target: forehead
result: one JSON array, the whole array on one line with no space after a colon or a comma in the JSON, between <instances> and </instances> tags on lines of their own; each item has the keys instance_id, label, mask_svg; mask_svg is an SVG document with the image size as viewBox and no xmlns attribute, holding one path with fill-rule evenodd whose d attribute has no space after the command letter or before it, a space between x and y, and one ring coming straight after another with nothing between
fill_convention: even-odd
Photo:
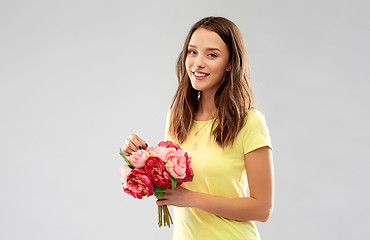
<instances>
[{"instance_id":1,"label":"forehead","mask_svg":"<svg viewBox=\"0 0 370 240\"><path fill-rule=\"evenodd\" d=\"M202 28L198 29L193 33L189 43L189 45L197 46L195 47L199 48L218 48L222 51L223 50L227 50L227 46L226 45L219 35L215 32L214 32Z\"/></svg>"}]
</instances>

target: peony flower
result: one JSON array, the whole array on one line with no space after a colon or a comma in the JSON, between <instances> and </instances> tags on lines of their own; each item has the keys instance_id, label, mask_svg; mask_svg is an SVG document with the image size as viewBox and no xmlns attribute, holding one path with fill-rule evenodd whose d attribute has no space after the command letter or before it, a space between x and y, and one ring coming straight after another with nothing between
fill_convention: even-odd
<instances>
[{"instance_id":1,"label":"peony flower","mask_svg":"<svg viewBox=\"0 0 370 240\"><path fill-rule=\"evenodd\" d=\"M156 147L152 147L148 148L148 151L149 153L158 157L161 159L163 160L161 161L167 162L165 161L166 157L167 153L168 153L169 149L163 146L162 147L158 146L154 146ZM175 149L173 148L171 149L175 151Z\"/></svg>"},{"instance_id":2,"label":"peony flower","mask_svg":"<svg viewBox=\"0 0 370 240\"><path fill-rule=\"evenodd\" d=\"M166 164L166 168L170 175L176 179L181 179L185 178L186 174L187 166L186 164L189 157L185 157L185 154L181 148L176 144L170 141L165 141L167 142L161 141L156 147L152 147L148 149L149 152L163 160ZM189 166L190 168L190 163Z\"/></svg>"},{"instance_id":3,"label":"peony flower","mask_svg":"<svg viewBox=\"0 0 370 240\"><path fill-rule=\"evenodd\" d=\"M143 168L145 166L145 162L148 158L149 157L149 153L147 151L143 150L139 150L131 154L129 161L135 168Z\"/></svg>"},{"instance_id":4,"label":"peony flower","mask_svg":"<svg viewBox=\"0 0 370 240\"><path fill-rule=\"evenodd\" d=\"M168 189L172 188L172 183L169 174L165 170L165 165L164 163L159 157L155 156L150 156L145 163L145 171L148 177L153 183L159 187Z\"/></svg>"},{"instance_id":5,"label":"peony flower","mask_svg":"<svg viewBox=\"0 0 370 240\"><path fill-rule=\"evenodd\" d=\"M127 188L127 176L131 173L132 169L127 165L124 165L120 167L120 176L121 182L124 188Z\"/></svg>"},{"instance_id":6,"label":"peony flower","mask_svg":"<svg viewBox=\"0 0 370 240\"><path fill-rule=\"evenodd\" d=\"M175 148L177 150L181 149L180 146L170 141L161 141L157 146L169 148Z\"/></svg>"},{"instance_id":7,"label":"peony flower","mask_svg":"<svg viewBox=\"0 0 370 240\"><path fill-rule=\"evenodd\" d=\"M180 149L176 151L174 148L168 148L168 151L165 157L164 163L165 161L166 163L166 168L170 175L176 179L182 179L185 177L186 173L186 159L183 151Z\"/></svg>"},{"instance_id":8,"label":"peony flower","mask_svg":"<svg viewBox=\"0 0 370 240\"><path fill-rule=\"evenodd\" d=\"M141 169L133 169L129 175L127 177L127 188L124 188L124 192L131 195L135 198L142 199L143 196L149 196L153 195L154 186L153 185L149 178L145 175L145 171Z\"/></svg>"},{"instance_id":9,"label":"peony flower","mask_svg":"<svg viewBox=\"0 0 370 240\"><path fill-rule=\"evenodd\" d=\"M190 165L191 165L191 163L190 159L191 159L188 155L186 151L184 155L186 159L186 166L185 177L182 179L177 179L177 185L181 185L183 183L189 181L191 181L194 175L193 171Z\"/></svg>"}]
</instances>

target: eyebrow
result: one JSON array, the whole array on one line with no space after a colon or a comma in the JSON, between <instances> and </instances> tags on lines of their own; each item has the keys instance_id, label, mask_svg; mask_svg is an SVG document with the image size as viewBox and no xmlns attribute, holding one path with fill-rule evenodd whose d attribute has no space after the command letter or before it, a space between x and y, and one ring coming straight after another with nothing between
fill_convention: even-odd
<instances>
[{"instance_id":1,"label":"eyebrow","mask_svg":"<svg viewBox=\"0 0 370 240\"><path fill-rule=\"evenodd\" d=\"M211 51L215 50L221 52L221 50L217 48L208 48L205 50L211 50ZM190 45L189 43L188 47L196 48L196 46L194 45Z\"/></svg>"}]
</instances>

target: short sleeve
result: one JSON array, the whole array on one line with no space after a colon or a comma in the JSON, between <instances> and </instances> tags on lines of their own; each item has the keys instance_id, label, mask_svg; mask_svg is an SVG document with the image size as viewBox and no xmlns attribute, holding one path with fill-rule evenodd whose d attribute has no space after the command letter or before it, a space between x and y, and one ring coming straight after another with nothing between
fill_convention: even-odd
<instances>
[{"instance_id":1,"label":"short sleeve","mask_svg":"<svg viewBox=\"0 0 370 240\"><path fill-rule=\"evenodd\" d=\"M271 140L268 127L267 126L264 115L256 109L252 109L248 112L245 124L242 130L243 138L243 153L245 154L261 147L268 146L272 150Z\"/></svg>"}]
</instances>

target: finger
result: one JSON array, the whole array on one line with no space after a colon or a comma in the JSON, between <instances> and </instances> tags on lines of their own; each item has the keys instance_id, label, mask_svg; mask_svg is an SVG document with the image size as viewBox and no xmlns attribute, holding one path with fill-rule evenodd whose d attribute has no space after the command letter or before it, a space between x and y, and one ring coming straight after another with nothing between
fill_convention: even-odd
<instances>
[{"instance_id":1,"label":"finger","mask_svg":"<svg viewBox=\"0 0 370 240\"><path fill-rule=\"evenodd\" d=\"M127 157L131 156L130 155L130 153L125 151L126 150L122 150L123 155Z\"/></svg>"},{"instance_id":2,"label":"finger","mask_svg":"<svg viewBox=\"0 0 370 240\"><path fill-rule=\"evenodd\" d=\"M129 153L136 152L138 149L131 141L128 137L125 141L124 150Z\"/></svg>"},{"instance_id":3,"label":"finger","mask_svg":"<svg viewBox=\"0 0 370 240\"><path fill-rule=\"evenodd\" d=\"M140 144L140 142L138 140L139 137L135 134L130 134L128 139L135 148L136 149L140 149L143 147Z\"/></svg>"},{"instance_id":4,"label":"finger","mask_svg":"<svg viewBox=\"0 0 370 240\"><path fill-rule=\"evenodd\" d=\"M145 149L148 147L148 144L143 140L135 134L130 134L129 137L131 141L136 147L140 149L140 148Z\"/></svg>"},{"instance_id":5,"label":"finger","mask_svg":"<svg viewBox=\"0 0 370 240\"><path fill-rule=\"evenodd\" d=\"M158 206L169 205L169 201L166 199L162 199L164 200L157 200L156 203Z\"/></svg>"},{"instance_id":6,"label":"finger","mask_svg":"<svg viewBox=\"0 0 370 240\"><path fill-rule=\"evenodd\" d=\"M166 199L167 197L172 195L172 191L174 190L171 189L166 189L166 191L164 192Z\"/></svg>"},{"instance_id":7,"label":"finger","mask_svg":"<svg viewBox=\"0 0 370 240\"><path fill-rule=\"evenodd\" d=\"M145 150L149 147L148 146L147 142L138 137L138 142L139 142L141 147Z\"/></svg>"}]
</instances>

